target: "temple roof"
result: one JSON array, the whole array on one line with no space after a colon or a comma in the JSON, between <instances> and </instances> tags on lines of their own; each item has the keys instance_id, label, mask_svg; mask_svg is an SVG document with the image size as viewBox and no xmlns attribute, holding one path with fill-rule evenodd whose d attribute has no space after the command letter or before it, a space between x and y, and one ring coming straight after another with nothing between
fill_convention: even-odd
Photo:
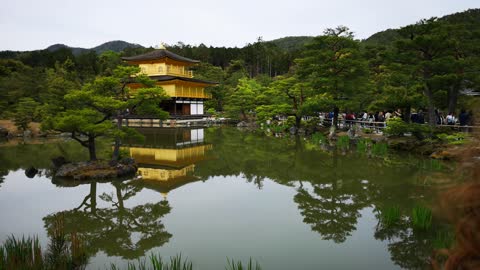
<instances>
[{"instance_id":1,"label":"temple roof","mask_svg":"<svg viewBox=\"0 0 480 270\"><path fill-rule=\"evenodd\" d=\"M195 63L199 63L200 61L184 57L171 52L165 49L158 49L147 53L135 56L127 57L122 57L122 60L131 61L141 61L156 60L165 58L169 58L178 61L182 62Z\"/></svg>"},{"instance_id":2,"label":"temple roof","mask_svg":"<svg viewBox=\"0 0 480 270\"><path fill-rule=\"evenodd\" d=\"M188 82L192 82L208 84L214 85L219 83L216 82L212 82L198 79L192 78L175 76L167 75L159 75L157 76L149 76L149 78L155 81L163 82L164 81L179 80Z\"/></svg>"}]
</instances>

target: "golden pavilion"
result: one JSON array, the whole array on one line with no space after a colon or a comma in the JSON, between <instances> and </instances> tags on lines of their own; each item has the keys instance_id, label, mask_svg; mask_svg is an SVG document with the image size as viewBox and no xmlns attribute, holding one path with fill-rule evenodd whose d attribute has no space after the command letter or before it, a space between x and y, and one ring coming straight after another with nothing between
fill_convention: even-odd
<instances>
[{"instance_id":1,"label":"golden pavilion","mask_svg":"<svg viewBox=\"0 0 480 270\"><path fill-rule=\"evenodd\" d=\"M162 46L161 48L144 54L130 57L123 57L122 59L132 65L137 65L141 68L141 73L145 74L155 81L157 85L162 87L171 98L171 100L165 101L160 105L165 111L169 112L171 118L200 118L204 116L204 101L211 98L211 95L205 91L205 87L217 84L217 83L202 80L194 78L193 71L189 69L200 61L191 59L178 55L167 50ZM129 87L133 89L141 87L137 84L131 84Z\"/></svg>"}]
</instances>

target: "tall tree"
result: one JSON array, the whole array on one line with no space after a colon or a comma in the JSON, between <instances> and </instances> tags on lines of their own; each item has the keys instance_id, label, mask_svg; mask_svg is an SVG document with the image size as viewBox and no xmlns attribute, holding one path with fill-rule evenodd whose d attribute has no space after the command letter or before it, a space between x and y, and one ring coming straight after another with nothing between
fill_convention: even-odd
<instances>
[{"instance_id":1,"label":"tall tree","mask_svg":"<svg viewBox=\"0 0 480 270\"><path fill-rule=\"evenodd\" d=\"M353 35L347 27L341 26L334 29L328 29L323 33L326 35L314 38L312 42L306 45L306 49L302 58L296 60L298 66L296 72L301 80L307 81L316 92L320 94L329 94L332 100L334 115L334 123L337 123L339 108L345 104L344 100L351 99L365 88L368 74L367 69L367 64L361 54L359 42L353 39Z\"/></svg>"}]
</instances>

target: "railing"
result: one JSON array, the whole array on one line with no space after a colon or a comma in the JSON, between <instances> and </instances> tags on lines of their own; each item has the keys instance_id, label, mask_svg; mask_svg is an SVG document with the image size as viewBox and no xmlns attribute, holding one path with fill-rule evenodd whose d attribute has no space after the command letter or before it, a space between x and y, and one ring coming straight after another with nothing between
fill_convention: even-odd
<instances>
[{"instance_id":1,"label":"railing","mask_svg":"<svg viewBox=\"0 0 480 270\"><path fill-rule=\"evenodd\" d=\"M356 120L352 120L338 119L337 124L339 128L347 128L353 126L359 126L363 128L370 129L375 132L379 132L383 129L387 127L387 123L385 122L366 121ZM446 127L463 132L467 132L480 131L480 126L469 126L465 125L463 126L456 124L454 125L436 125L436 127ZM333 125L333 119L329 118L323 118L320 123L324 126L329 126ZM428 125L427 123L422 125Z\"/></svg>"},{"instance_id":2,"label":"railing","mask_svg":"<svg viewBox=\"0 0 480 270\"><path fill-rule=\"evenodd\" d=\"M175 96L178 97L200 98L210 98L212 97L210 93L206 93L204 89L192 88L178 88L178 86L175 90Z\"/></svg>"},{"instance_id":3,"label":"railing","mask_svg":"<svg viewBox=\"0 0 480 270\"><path fill-rule=\"evenodd\" d=\"M184 67L174 66L167 66L167 70L165 75L177 75L186 77L193 78L193 71L189 70L185 70L185 68Z\"/></svg>"}]
</instances>

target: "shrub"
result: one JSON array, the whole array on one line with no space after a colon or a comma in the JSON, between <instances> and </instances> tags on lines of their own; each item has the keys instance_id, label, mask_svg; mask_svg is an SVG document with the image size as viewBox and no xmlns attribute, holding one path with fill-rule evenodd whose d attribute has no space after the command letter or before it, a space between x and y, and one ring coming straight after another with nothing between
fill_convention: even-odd
<instances>
[{"instance_id":1,"label":"shrub","mask_svg":"<svg viewBox=\"0 0 480 270\"><path fill-rule=\"evenodd\" d=\"M398 118L392 118L387 121L387 125L385 129L384 128L384 133L388 135L399 136L404 136L405 133L410 133L419 139L422 139L428 135L432 133L431 127L427 125L414 123L405 123L402 119Z\"/></svg>"}]
</instances>

